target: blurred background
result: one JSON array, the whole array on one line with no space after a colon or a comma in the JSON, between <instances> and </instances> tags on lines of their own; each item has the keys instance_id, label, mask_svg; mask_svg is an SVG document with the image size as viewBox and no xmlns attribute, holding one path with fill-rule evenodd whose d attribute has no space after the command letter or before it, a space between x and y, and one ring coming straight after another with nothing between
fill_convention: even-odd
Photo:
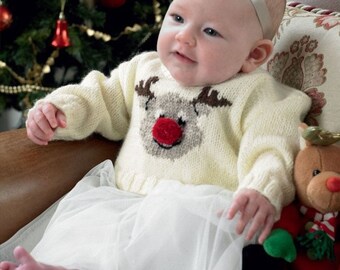
<instances>
[{"instance_id":1,"label":"blurred background","mask_svg":"<svg viewBox=\"0 0 340 270\"><path fill-rule=\"evenodd\" d=\"M35 101L61 85L72 83L78 83L89 71L94 69L102 71L106 75L121 62L140 52L155 49L158 32L165 12L171 0L145 0L141 1L127 0L0 0L0 131L23 127L27 110L33 105Z\"/></svg>"}]
</instances>

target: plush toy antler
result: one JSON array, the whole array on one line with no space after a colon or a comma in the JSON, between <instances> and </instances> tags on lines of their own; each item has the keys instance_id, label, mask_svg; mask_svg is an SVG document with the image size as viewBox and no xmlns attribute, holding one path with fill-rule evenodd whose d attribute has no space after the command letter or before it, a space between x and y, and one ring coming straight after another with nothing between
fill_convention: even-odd
<instances>
[{"instance_id":1,"label":"plush toy antler","mask_svg":"<svg viewBox=\"0 0 340 270\"><path fill-rule=\"evenodd\" d=\"M309 142L314 145L320 145L325 146L333 144L340 140L340 133L334 133L323 129L317 126L310 126L305 129L302 133L302 137Z\"/></svg>"}]
</instances>

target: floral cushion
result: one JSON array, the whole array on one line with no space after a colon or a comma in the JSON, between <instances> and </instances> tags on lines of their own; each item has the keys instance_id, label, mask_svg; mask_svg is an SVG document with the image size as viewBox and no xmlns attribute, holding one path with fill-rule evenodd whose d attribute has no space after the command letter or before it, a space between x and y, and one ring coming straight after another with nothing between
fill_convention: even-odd
<instances>
[{"instance_id":1,"label":"floral cushion","mask_svg":"<svg viewBox=\"0 0 340 270\"><path fill-rule=\"evenodd\" d=\"M308 125L318 125L329 131L340 132L340 13L317 9L294 2L288 2L286 12L278 32L274 39L274 51L271 57L265 66L270 73L279 81L303 91L312 98L312 106L305 120Z\"/></svg>"}]
</instances>

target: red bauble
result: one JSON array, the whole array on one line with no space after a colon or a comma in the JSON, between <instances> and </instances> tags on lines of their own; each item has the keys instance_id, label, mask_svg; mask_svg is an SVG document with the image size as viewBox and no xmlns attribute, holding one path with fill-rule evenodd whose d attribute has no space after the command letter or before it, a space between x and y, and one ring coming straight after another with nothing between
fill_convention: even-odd
<instances>
[{"instance_id":1,"label":"red bauble","mask_svg":"<svg viewBox=\"0 0 340 270\"><path fill-rule=\"evenodd\" d=\"M55 35L53 39L52 44L55 47L60 48L64 48L70 46L70 41L68 33L68 25L66 20L64 19L58 19L56 23Z\"/></svg>"},{"instance_id":2,"label":"red bauble","mask_svg":"<svg viewBox=\"0 0 340 270\"><path fill-rule=\"evenodd\" d=\"M99 0L99 3L103 6L109 8L117 8L123 5L124 3L125 5L126 0Z\"/></svg>"},{"instance_id":3,"label":"red bauble","mask_svg":"<svg viewBox=\"0 0 340 270\"><path fill-rule=\"evenodd\" d=\"M0 5L0 31L2 31L9 27L12 22L12 15L8 8L3 5Z\"/></svg>"}]
</instances>

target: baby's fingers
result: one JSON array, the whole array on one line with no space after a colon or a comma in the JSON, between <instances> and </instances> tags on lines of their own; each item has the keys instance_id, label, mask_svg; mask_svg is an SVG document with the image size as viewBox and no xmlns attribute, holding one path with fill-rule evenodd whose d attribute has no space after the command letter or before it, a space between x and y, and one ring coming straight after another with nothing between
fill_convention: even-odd
<instances>
[{"instance_id":1,"label":"baby's fingers","mask_svg":"<svg viewBox=\"0 0 340 270\"><path fill-rule=\"evenodd\" d=\"M22 264L26 264L35 263L36 261L34 259L23 247L19 246L15 248L13 254L14 252L14 258L15 256L16 260Z\"/></svg>"},{"instance_id":2,"label":"baby's fingers","mask_svg":"<svg viewBox=\"0 0 340 270\"><path fill-rule=\"evenodd\" d=\"M26 124L27 129L26 127L27 136L30 140L39 145L47 145L49 140L49 139L44 132L43 132L37 127L33 128L32 126L36 126L35 123L34 123L30 125L27 122Z\"/></svg>"},{"instance_id":3,"label":"baby's fingers","mask_svg":"<svg viewBox=\"0 0 340 270\"><path fill-rule=\"evenodd\" d=\"M275 216L272 215L268 216L263 229L258 239L258 241L260 244L264 244L263 243L270 233L274 224L274 217Z\"/></svg>"},{"instance_id":4,"label":"baby's fingers","mask_svg":"<svg viewBox=\"0 0 340 270\"><path fill-rule=\"evenodd\" d=\"M258 210L258 206L254 204L248 204L245 208L241 213L241 215L236 227L237 233L242 234L248 224L250 224L250 223L252 219L255 215ZM251 229L251 227L248 231L247 238L249 241L254 235L258 229L258 226L252 223L253 228L254 232Z\"/></svg>"},{"instance_id":5,"label":"baby's fingers","mask_svg":"<svg viewBox=\"0 0 340 270\"><path fill-rule=\"evenodd\" d=\"M64 113L62 111L58 110L56 114L57 122L58 127L65 128L66 126L66 117Z\"/></svg>"},{"instance_id":6,"label":"baby's fingers","mask_svg":"<svg viewBox=\"0 0 340 270\"><path fill-rule=\"evenodd\" d=\"M58 126L57 114L58 110L55 106L49 103L43 103L41 107L41 111L48 122L49 126L53 129L56 129Z\"/></svg>"},{"instance_id":7,"label":"baby's fingers","mask_svg":"<svg viewBox=\"0 0 340 270\"><path fill-rule=\"evenodd\" d=\"M258 241L261 245L262 244L271 231L272 228L274 223L274 219L275 211L273 207L269 205L268 209L259 209L257 212L254 216L246 236L247 240L251 240L258 232L262 232L259 234ZM263 208L265 208L264 205Z\"/></svg>"},{"instance_id":8,"label":"baby's fingers","mask_svg":"<svg viewBox=\"0 0 340 270\"><path fill-rule=\"evenodd\" d=\"M233 201L231 206L228 211L227 216L228 219L233 219L235 216L237 212L243 212L248 202L248 198L246 196L238 195Z\"/></svg>"}]
</instances>

